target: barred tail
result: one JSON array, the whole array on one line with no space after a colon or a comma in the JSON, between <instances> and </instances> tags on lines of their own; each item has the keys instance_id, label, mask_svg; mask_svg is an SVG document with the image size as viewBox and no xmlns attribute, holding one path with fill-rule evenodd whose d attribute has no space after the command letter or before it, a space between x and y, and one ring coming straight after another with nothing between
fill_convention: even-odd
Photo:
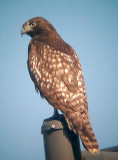
<instances>
[{"instance_id":1,"label":"barred tail","mask_svg":"<svg viewBox=\"0 0 118 160\"><path fill-rule=\"evenodd\" d=\"M86 149L93 154L99 153L99 146L96 139L95 135L93 131L89 120L87 115L84 113L82 114L83 124L82 122L83 126L82 124L82 130L78 130L78 132L81 138L83 144Z\"/></svg>"},{"instance_id":2,"label":"barred tail","mask_svg":"<svg viewBox=\"0 0 118 160\"><path fill-rule=\"evenodd\" d=\"M90 153L94 154L99 153L99 146L97 142L96 138L94 134L89 120L87 115L84 113L79 114L79 116L77 116L77 112L74 113L76 114L72 113L71 113L65 116L67 123L70 129L74 131L76 133L78 132L82 141L83 145L87 151L88 150Z\"/></svg>"}]
</instances>

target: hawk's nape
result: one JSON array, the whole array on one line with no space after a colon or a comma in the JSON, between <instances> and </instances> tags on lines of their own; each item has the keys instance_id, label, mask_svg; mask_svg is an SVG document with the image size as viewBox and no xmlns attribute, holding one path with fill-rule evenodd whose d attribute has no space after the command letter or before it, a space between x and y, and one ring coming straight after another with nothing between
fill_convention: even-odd
<instances>
[{"instance_id":1,"label":"hawk's nape","mask_svg":"<svg viewBox=\"0 0 118 160\"><path fill-rule=\"evenodd\" d=\"M91 126L88 116L88 107L87 98L84 80L80 62L75 52L72 47L65 42L60 36L52 25L48 21L41 17L37 17L31 19L24 23L22 29L21 34L28 34L32 38L29 44L28 51L28 61L27 61L29 73L31 78L34 83L36 90L40 92L41 96L45 98L55 109L59 109L64 115L69 128L80 135L82 141L85 148L93 154L98 153L99 151L99 147Z\"/></svg>"}]
</instances>

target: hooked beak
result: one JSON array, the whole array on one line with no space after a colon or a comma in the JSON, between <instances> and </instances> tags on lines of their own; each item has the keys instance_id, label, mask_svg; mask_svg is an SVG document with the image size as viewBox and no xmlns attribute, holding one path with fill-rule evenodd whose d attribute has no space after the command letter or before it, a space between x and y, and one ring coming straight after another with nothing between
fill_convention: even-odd
<instances>
[{"instance_id":1,"label":"hooked beak","mask_svg":"<svg viewBox=\"0 0 118 160\"><path fill-rule=\"evenodd\" d=\"M21 31L21 36L24 36L22 35L26 33L23 27Z\"/></svg>"},{"instance_id":2,"label":"hooked beak","mask_svg":"<svg viewBox=\"0 0 118 160\"><path fill-rule=\"evenodd\" d=\"M27 34L30 35L28 34L34 30L32 28L29 24L29 22L25 22L27 23L23 24L21 32L21 36L23 36L23 34Z\"/></svg>"},{"instance_id":3,"label":"hooked beak","mask_svg":"<svg viewBox=\"0 0 118 160\"><path fill-rule=\"evenodd\" d=\"M27 34L30 30L31 32L31 28L28 23L28 22L24 24L23 24L21 32L21 37L23 34Z\"/></svg>"}]
</instances>

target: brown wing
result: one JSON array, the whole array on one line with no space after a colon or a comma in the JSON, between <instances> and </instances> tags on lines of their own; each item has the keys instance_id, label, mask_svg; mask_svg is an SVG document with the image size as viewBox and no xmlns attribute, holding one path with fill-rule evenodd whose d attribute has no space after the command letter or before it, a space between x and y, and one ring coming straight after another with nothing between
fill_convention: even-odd
<instances>
[{"instance_id":1,"label":"brown wing","mask_svg":"<svg viewBox=\"0 0 118 160\"><path fill-rule=\"evenodd\" d=\"M96 139L91 126L88 116L88 106L86 93L84 80L81 67L79 60L76 55L74 51L72 56L71 57L64 54L63 55L63 62L65 58L66 60L66 61L62 63L66 65L63 65L64 74L60 76L62 76L62 82L64 82L65 86L64 85L58 89L57 93L57 97L61 104L64 106L62 111L64 114L67 122L70 129L74 131L75 133L78 132L86 149L88 149L92 154L96 154L94 153L99 152L99 147Z\"/></svg>"}]
</instances>

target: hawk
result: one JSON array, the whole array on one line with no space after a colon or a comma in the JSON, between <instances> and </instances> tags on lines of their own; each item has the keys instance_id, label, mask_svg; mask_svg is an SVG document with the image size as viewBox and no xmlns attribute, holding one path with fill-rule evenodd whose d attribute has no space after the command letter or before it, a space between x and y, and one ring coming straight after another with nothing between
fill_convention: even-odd
<instances>
[{"instance_id":1,"label":"hawk","mask_svg":"<svg viewBox=\"0 0 118 160\"><path fill-rule=\"evenodd\" d=\"M29 20L22 25L21 35L26 34L30 36L31 40L28 47L28 61L27 61L29 73L31 78L34 83L37 92L40 92L41 97L44 97L56 110L59 109L63 114L70 130L74 131L77 134L79 134L84 146L87 150L93 154L99 153L99 147L91 126L88 116L88 107L87 98L84 79L80 62L73 48L63 40L51 23L45 19L41 17L36 17Z\"/></svg>"}]
</instances>

